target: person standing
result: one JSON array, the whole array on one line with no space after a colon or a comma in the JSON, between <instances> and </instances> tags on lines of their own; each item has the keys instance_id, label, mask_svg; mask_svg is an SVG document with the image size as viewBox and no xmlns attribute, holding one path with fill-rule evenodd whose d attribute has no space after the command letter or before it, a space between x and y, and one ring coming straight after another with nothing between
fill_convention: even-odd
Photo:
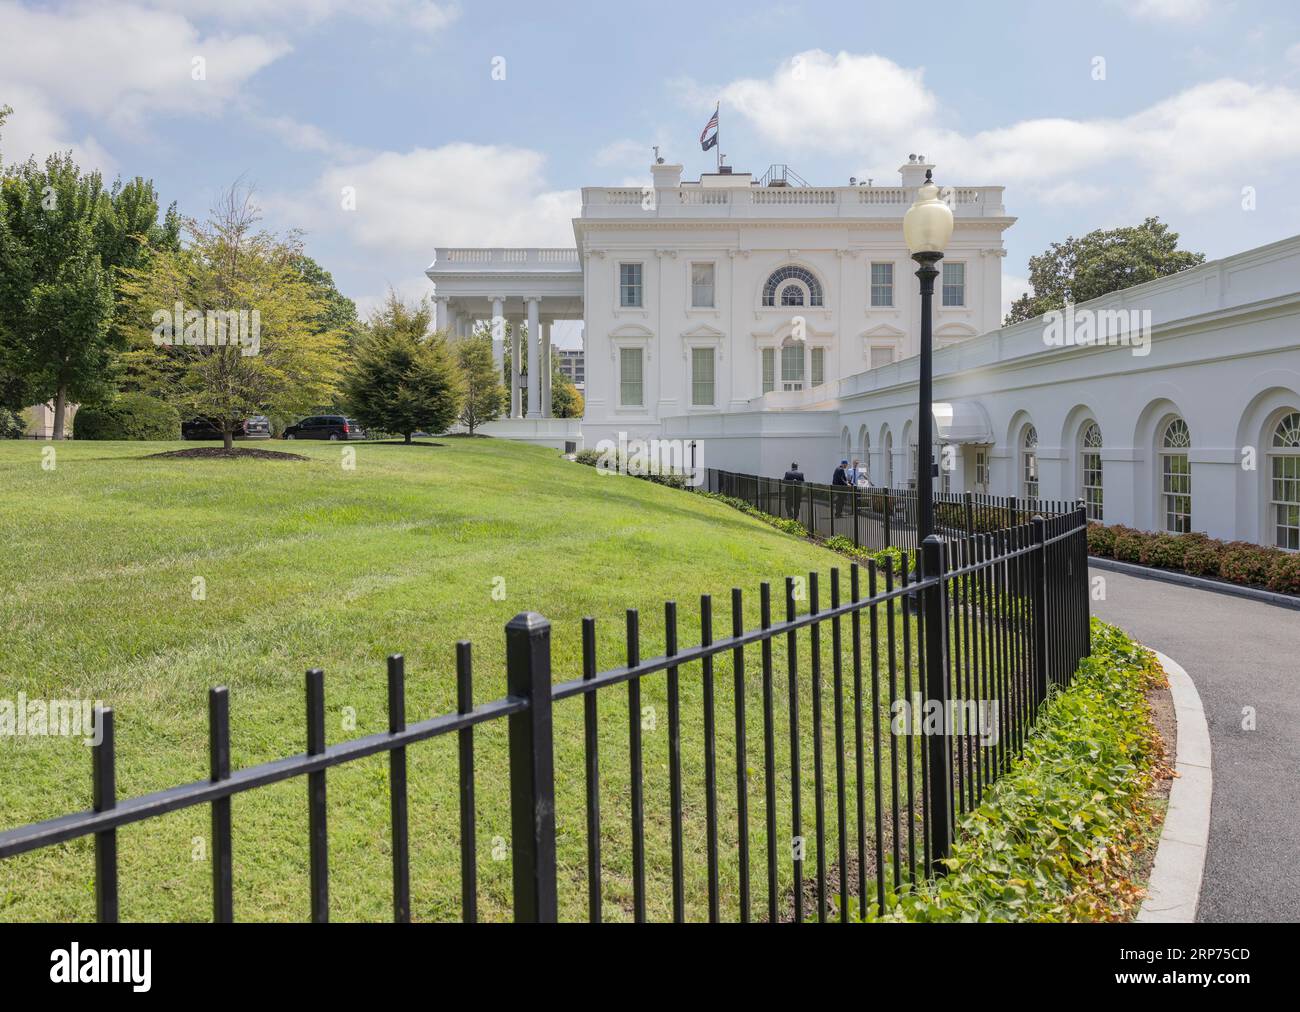
<instances>
[{"instance_id":1,"label":"person standing","mask_svg":"<svg viewBox=\"0 0 1300 1012\"><path fill-rule=\"evenodd\" d=\"M786 505L788 517L792 519L797 519L801 508L802 496L802 486L806 479L797 462L792 462L789 469L784 476Z\"/></svg>"},{"instance_id":2,"label":"person standing","mask_svg":"<svg viewBox=\"0 0 1300 1012\"><path fill-rule=\"evenodd\" d=\"M848 460L843 458L833 473L831 485L839 490L832 493L834 500L834 515L838 517L843 515L851 484L848 475Z\"/></svg>"}]
</instances>

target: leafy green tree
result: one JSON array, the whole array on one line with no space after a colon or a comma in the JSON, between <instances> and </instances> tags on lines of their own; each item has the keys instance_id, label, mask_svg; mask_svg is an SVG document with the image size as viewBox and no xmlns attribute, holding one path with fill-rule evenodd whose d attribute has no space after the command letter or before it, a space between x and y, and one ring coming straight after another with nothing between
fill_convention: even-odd
<instances>
[{"instance_id":1,"label":"leafy green tree","mask_svg":"<svg viewBox=\"0 0 1300 1012\"><path fill-rule=\"evenodd\" d=\"M552 357L552 389L551 398L552 416L559 418L579 418L583 416L585 408L583 395L561 370L558 357Z\"/></svg>"},{"instance_id":2,"label":"leafy green tree","mask_svg":"<svg viewBox=\"0 0 1300 1012\"><path fill-rule=\"evenodd\" d=\"M7 330L4 312L0 312L0 428L8 434L4 438L11 438L17 412L32 402L27 393L28 385L21 372L21 367L17 360L15 342ZM4 212L3 190L4 186L2 149L0 149L0 269L3 269L5 251L10 248L13 241L10 235L7 216ZM13 110L7 104L0 107L0 129ZM7 296L4 279L0 276L0 299Z\"/></svg>"},{"instance_id":3,"label":"leafy green tree","mask_svg":"<svg viewBox=\"0 0 1300 1012\"><path fill-rule=\"evenodd\" d=\"M455 343L454 348L463 379L464 395L458 418L472 436L476 428L499 417L504 409L505 391L496 373L491 336L481 332Z\"/></svg>"},{"instance_id":4,"label":"leafy green tree","mask_svg":"<svg viewBox=\"0 0 1300 1012\"><path fill-rule=\"evenodd\" d=\"M140 358L154 363L140 372L157 380L171 375L179 385L167 391L169 400L189 416L212 418L221 428L226 449L232 448L234 427L251 414L280 415L305 412L336 397L342 377L343 338L335 331L318 329L326 307L301 272L302 246L297 232L281 237L257 227L261 217L250 190L235 184L222 197L206 222L184 219L184 248L156 252L145 266L129 271L122 287L132 301L136 326L133 337Z\"/></svg>"},{"instance_id":5,"label":"leafy green tree","mask_svg":"<svg viewBox=\"0 0 1300 1012\"><path fill-rule=\"evenodd\" d=\"M1063 309L1067 303L1079 303L1194 267L1204 262L1204 255L1178 249L1179 235L1155 217L1148 217L1141 225L1108 230L1095 230L1081 238L1069 237L1062 243L1054 243L1042 254L1029 258L1031 292L1023 295L1013 303L1004 323L1010 324L1034 318L1050 311Z\"/></svg>"},{"instance_id":6,"label":"leafy green tree","mask_svg":"<svg viewBox=\"0 0 1300 1012\"><path fill-rule=\"evenodd\" d=\"M358 343L345 384L345 395L353 414L364 427L402 434L406 443L410 443L414 432L424 430L435 433L446 431L457 419L464 395L464 378L443 334L431 331L432 309L426 298L411 308L391 290L385 303L370 318Z\"/></svg>"},{"instance_id":7,"label":"leafy green tree","mask_svg":"<svg viewBox=\"0 0 1300 1012\"><path fill-rule=\"evenodd\" d=\"M362 326L358 318L355 302L338 291L331 274L312 258L304 253L296 257L296 267L301 278L310 288L314 297L322 308L315 321L318 332L334 332L342 337L347 348L351 351L362 332Z\"/></svg>"}]
</instances>

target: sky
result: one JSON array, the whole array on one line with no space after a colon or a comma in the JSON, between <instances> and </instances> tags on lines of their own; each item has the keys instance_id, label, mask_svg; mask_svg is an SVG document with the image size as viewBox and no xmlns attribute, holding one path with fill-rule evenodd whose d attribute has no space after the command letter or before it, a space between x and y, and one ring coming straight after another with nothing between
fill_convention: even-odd
<instances>
[{"instance_id":1,"label":"sky","mask_svg":"<svg viewBox=\"0 0 1300 1012\"><path fill-rule=\"evenodd\" d=\"M423 272L438 245L571 246L581 187L648 182L653 145L695 179L715 157L700 150L698 135L719 101L722 149L739 172L784 162L812 184L845 185L851 175L892 186L909 153L925 154L944 185L1005 185L1005 206L1020 220L1005 234L1004 303L1025 291L1029 257L1066 237L1160 216L1182 235L1182 246L1216 258L1300 233L1300 4L1202 0L915 4L843 2L592 4L503 0L159 0L53 3L0 0L0 103L15 109L0 137L5 164L70 148L86 168L153 179L162 199L199 218L236 179L255 187L267 228L303 230L307 248L365 315L391 286L408 297L432 292Z\"/></svg>"}]
</instances>

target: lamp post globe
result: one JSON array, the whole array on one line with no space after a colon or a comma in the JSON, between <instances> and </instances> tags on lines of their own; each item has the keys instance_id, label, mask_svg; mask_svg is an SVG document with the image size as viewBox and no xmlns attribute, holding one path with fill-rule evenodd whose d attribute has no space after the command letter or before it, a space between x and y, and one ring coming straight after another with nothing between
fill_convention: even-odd
<instances>
[{"instance_id":1,"label":"lamp post globe","mask_svg":"<svg viewBox=\"0 0 1300 1012\"><path fill-rule=\"evenodd\" d=\"M933 182L931 170L927 170L925 183L919 187L916 200L903 219L904 237L913 258L918 264L916 275L920 281L921 313L917 458L918 544L934 533L933 481L935 466L933 451L932 367L932 302L935 280L939 272L937 266L952 235L954 223L951 208L940 197L940 187Z\"/></svg>"}]
</instances>

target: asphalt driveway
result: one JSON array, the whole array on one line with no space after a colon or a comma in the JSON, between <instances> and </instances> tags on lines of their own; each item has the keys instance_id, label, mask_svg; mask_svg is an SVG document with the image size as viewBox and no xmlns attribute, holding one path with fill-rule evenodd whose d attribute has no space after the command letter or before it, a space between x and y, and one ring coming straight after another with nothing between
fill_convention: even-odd
<instances>
[{"instance_id":1,"label":"asphalt driveway","mask_svg":"<svg viewBox=\"0 0 1300 1012\"><path fill-rule=\"evenodd\" d=\"M1090 575L1105 577L1106 601L1092 601L1093 614L1120 627L1145 644L1167 654L1182 665L1195 683L1204 705L1211 740L1214 785L1208 853L1197 920L1206 921L1300 921L1300 612L1218 593L1094 569ZM1253 711L1254 730L1245 729L1248 707Z\"/></svg>"}]
</instances>

